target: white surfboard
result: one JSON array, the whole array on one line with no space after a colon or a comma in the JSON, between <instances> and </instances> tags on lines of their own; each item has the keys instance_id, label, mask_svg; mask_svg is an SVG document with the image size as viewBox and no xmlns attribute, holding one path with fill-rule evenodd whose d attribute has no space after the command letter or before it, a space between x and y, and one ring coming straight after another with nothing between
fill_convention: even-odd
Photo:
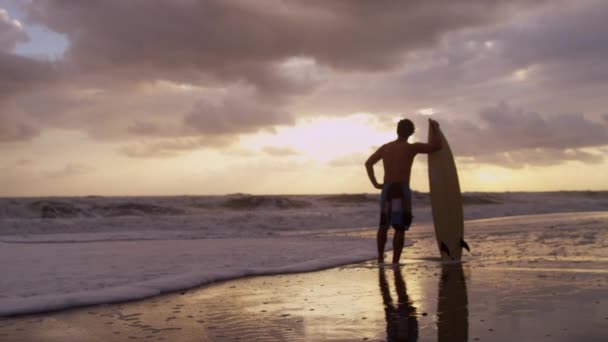
<instances>
[{"instance_id":1,"label":"white surfboard","mask_svg":"<svg viewBox=\"0 0 608 342\"><path fill-rule=\"evenodd\" d=\"M439 135L442 142L442 148L438 151L428 154L428 163L430 192L433 220L438 247L443 260L461 260L462 248L469 249L463 238L464 232L463 207L462 200L457 171L453 156L449 145L444 135L440 131Z\"/></svg>"}]
</instances>

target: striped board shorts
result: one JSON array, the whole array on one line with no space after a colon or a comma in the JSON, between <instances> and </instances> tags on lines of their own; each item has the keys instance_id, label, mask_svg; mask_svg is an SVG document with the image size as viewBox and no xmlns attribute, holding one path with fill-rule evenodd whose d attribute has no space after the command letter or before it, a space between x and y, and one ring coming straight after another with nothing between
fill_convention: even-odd
<instances>
[{"instance_id":1,"label":"striped board shorts","mask_svg":"<svg viewBox=\"0 0 608 342\"><path fill-rule=\"evenodd\" d=\"M380 222L379 227L382 229L388 229L392 226L394 229L402 231L407 231L412 223L413 216L412 216L411 193L408 185L404 183L385 183L381 192L380 215Z\"/></svg>"}]
</instances>

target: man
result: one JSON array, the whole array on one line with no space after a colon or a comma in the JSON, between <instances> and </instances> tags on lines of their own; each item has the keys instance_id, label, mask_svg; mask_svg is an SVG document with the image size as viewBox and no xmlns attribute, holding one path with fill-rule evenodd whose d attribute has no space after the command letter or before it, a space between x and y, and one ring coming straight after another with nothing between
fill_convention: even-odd
<instances>
[{"instance_id":1,"label":"man","mask_svg":"<svg viewBox=\"0 0 608 342\"><path fill-rule=\"evenodd\" d=\"M415 127L411 120L406 119L399 121L397 127L397 139L381 146L378 150L369 157L365 164L369 179L375 188L382 189L381 196L381 207L379 228L377 234L378 262L384 263L384 248L387 238L387 231L391 225L395 230L393 241L393 264L398 263L403 249L405 231L409 229L413 218L411 202L411 193L409 185L412 164L415 156L420 153L430 153L441 149L441 140L439 134L439 125L436 121L429 119L430 133L428 143L408 143L408 138L414 133ZM376 179L373 167L379 160L383 160L384 174L384 184L379 184Z\"/></svg>"}]
</instances>

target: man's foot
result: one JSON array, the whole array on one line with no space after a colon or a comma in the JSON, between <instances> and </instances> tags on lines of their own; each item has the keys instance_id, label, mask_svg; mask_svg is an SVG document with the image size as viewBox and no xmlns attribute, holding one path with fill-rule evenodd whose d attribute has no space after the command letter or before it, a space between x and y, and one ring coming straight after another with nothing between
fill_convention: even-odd
<instances>
[{"instance_id":1,"label":"man's foot","mask_svg":"<svg viewBox=\"0 0 608 342\"><path fill-rule=\"evenodd\" d=\"M384 254L380 256L378 256L377 260L379 264L385 263L384 262L385 254Z\"/></svg>"}]
</instances>

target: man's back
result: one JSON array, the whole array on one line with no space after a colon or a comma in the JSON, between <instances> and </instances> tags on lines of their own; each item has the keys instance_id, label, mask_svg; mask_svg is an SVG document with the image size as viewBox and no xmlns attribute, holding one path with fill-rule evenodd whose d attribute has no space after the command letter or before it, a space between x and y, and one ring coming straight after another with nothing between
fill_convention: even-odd
<instances>
[{"instance_id":1,"label":"man's back","mask_svg":"<svg viewBox=\"0 0 608 342\"><path fill-rule=\"evenodd\" d=\"M407 139L399 138L380 147L369 159L367 163L374 164L382 158L384 173L384 183L400 183L409 184L412 164L415 156L419 153L429 153L437 149L437 144L419 143L415 143L411 144L407 142Z\"/></svg>"},{"instance_id":2,"label":"man's back","mask_svg":"<svg viewBox=\"0 0 608 342\"><path fill-rule=\"evenodd\" d=\"M414 145L409 143L405 140L399 139L386 144L381 147L382 158L384 170L384 183L400 182L401 183L409 184L412 164L416 153Z\"/></svg>"}]
</instances>

